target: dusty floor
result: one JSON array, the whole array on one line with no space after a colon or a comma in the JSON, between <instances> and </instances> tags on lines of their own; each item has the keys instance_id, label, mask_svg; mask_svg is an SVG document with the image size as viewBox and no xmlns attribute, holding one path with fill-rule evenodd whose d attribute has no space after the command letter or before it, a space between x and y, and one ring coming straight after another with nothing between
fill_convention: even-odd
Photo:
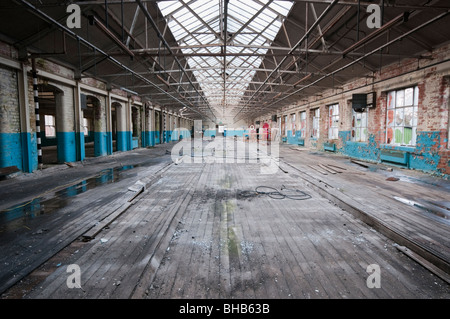
<instances>
[{"instance_id":1,"label":"dusty floor","mask_svg":"<svg viewBox=\"0 0 450 319\"><path fill-rule=\"evenodd\" d=\"M449 197L449 182L424 174L395 168L391 171L380 165L360 166L343 157L283 145L280 156L280 168L274 175L261 174L261 164L241 163L194 163L189 161L173 163L163 147L138 152L144 161L145 154L160 159L159 164L127 170L128 178L75 196L63 209L59 208L50 217L21 220L21 232L8 232L5 225L12 225L7 221L2 221L2 263L8 263L9 268L2 267L2 284L16 276L16 284L3 292L2 298L86 298L90 299L111 298L163 299L186 298L204 299L209 298L305 299L386 298L415 298L448 299L450 295L450 284L398 249L399 239L408 238L414 245L438 259L449 260L448 220L433 213L395 200L392 196L444 204ZM153 178L147 189L136 197L128 208L89 241L83 241L83 235L103 217L120 208L120 200L125 188L139 181ZM68 265L79 265L81 288L68 288ZM355 210L363 210L366 215L361 217L342 208L345 202ZM55 176L80 169L76 167L54 172ZM377 278L368 272L368 267L378 267ZM109 164L105 162L85 166L85 170ZM386 229L403 236L385 236ZM361 221L369 215L374 226ZM334 165L335 171L317 165ZM398 177L397 181L386 181L391 176ZM27 183L25 177L18 181ZM380 288L372 286L376 281Z\"/></svg>"}]
</instances>

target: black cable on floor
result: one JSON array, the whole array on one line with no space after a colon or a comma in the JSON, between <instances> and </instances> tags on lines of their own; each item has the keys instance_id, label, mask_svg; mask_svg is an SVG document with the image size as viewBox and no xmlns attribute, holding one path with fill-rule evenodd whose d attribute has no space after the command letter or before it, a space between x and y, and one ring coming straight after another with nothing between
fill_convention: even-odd
<instances>
[{"instance_id":1,"label":"black cable on floor","mask_svg":"<svg viewBox=\"0 0 450 319\"><path fill-rule=\"evenodd\" d=\"M283 184L281 190L277 190L276 188L268 186L260 186L256 187L255 192L259 195L268 195L270 198L275 199L284 199L286 198L294 200L303 200L310 199L311 197L312 196L303 191L297 189L293 189L285 188Z\"/></svg>"}]
</instances>

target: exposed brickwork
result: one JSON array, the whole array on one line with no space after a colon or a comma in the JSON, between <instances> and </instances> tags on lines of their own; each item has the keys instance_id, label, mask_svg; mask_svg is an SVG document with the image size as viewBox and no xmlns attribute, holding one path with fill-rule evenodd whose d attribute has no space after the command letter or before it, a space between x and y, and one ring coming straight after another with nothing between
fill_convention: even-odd
<instances>
[{"instance_id":1,"label":"exposed brickwork","mask_svg":"<svg viewBox=\"0 0 450 319\"><path fill-rule=\"evenodd\" d=\"M18 91L17 72L7 68L0 67L0 151L0 167L4 167L15 166L22 170L22 143L20 119L20 112L18 100Z\"/></svg>"},{"instance_id":2,"label":"exposed brickwork","mask_svg":"<svg viewBox=\"0 0 450 319\"><path fill-rule=\"evenodd\" d=\"M358 157L367 158L367 152L371 153L372 159L386 143L387 92L394 90L417 85L419 89L419 104L417 134L419 142L411 155L413 156L412 168L417 169L430 170L443 175L448 175L450 171L449 154L449 127L450 63L445 61L450 58L450 43L435 50L431 55L431 59L404 59L383 68L372 75L372 80L365 77L344 84L341 90L330 89L320 93L322 97L312 96L307 99L303 98L299 102L278 111L278 116L290 115L295 112L298 118L301 111L307 111L306 135L305 146L316 147L323 150L322 143L335 142L339 150L346 151L359 152ZM377 96L376 108L369 110L368 133L370 140L366 143L347 147L350 139L352 113L350 101L354 93L369 93L376 92ZM328 105L338 103L340 107L339 140L328 141L328 126L329 120ZM320 108L321 115L320 132L320 137L317 141L310 139L312 128L312 110ZM273 112L255 119L263 123L268 122ZM428 139L429 132L435 138ZM300 123L298 119L297 127Z\"/></svg>"},{"instance_id":3,"label":"exposed brickwork","mask_svg":"<svg viewBox=\"0 0 450 319\"><path fill-rule=\"evenodd\" d=\"M20 113L18 99L18 89L17 72L13 70L6 68L0 67L0 92L3 92L0 96L0 133L20 133Z\"/></svg>"}]
</instances>

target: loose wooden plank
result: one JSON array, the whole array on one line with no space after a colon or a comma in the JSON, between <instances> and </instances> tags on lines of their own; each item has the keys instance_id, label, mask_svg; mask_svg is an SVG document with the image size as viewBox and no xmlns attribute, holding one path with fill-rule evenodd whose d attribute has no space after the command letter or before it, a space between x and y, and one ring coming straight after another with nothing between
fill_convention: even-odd
<instances>
[{"instance_id":1,"label":"loose wooden plank","mask_svg":"<svg viewBox=\"0 0 450 319\"><path fill-rule=\"evenodd\" d=\"M335 174L337 174L337 172L330 168L329 168L322 164L317 165L326 171L334 175Z\"/></svg>"},{"instance_id":2,"label":"loose wooden plank","mask_svg":"<svg viewBox=\"0 0 450 319\"><path fill-rule=\"evenodd\" d=\"M327 171L320 169L316 166L308 165L307 166L320 173L324 175L328 175Z\"/></svg>"}]
</instances>

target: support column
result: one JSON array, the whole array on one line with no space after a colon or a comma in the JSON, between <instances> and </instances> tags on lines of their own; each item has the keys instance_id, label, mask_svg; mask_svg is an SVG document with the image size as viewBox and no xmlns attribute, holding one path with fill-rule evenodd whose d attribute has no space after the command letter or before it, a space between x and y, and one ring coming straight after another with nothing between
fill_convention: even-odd
<instances>
[{"instance_id":1,"label":"support column","mask_svg":"<svg viewBox=\"0 0 450 319\"><path fill-rule=\"evenodd\" d=\"M145 102L143 106L142 127L142 147L149 147L154 146L153 129L152 124L153 120L152 111L150 104L150 102Z\"/></svg>"},{"instance_id":2,"label":"support column","mask_svg":"<svg viewBox=\"0 0 450 319\"><path fill-rule=\"evenodd\" d=\"M74 100L72 88L63 88L63 91L55 94L56 106L56 120L57 142L57 154L59 163L71 162L75 162L77 158L76 154L75 119L74 105L73 102Z\"/></svg>"},{"instance_id":3,"label":"support column","mask_svg":"<svg viewBox=\"0 0 450 319\"><path fill-rule=\"evenodd\" d=\"M155 114L155 110L153 106L152 106L149 111L149 117L150 125L149 129L150 133L150 142L151 140L150 146L155 146L156 144L156 131Z\"/></svg>"},{"instance_id":4,"label":"support column","mask_svg":"<svg viewBox=\"0 0 450 319\"><path fill-rule=\"evenodd\" d=\"M161 110L162 118L162 123L163 125L162 130L163 134L162 135L162 144L165 143L167 143L167 114L165 109L163 109Z\"/></svg>"},{"instance_id":5,"label":"support column","mask_svg":"<svg viewBox=\"0 0 450 319\"><path fill-rule=\"evenodd\" d=\"M19 78L18 81L19 105L20 119L20 125L22 148L22 170L25 172L30 173L34 171L38 168L37 154L36 152L37 148L36 143L33 143L34 138L32 138L32 129L30 123L30 106L28 96L28 77L27 70L28 66L22 62L21 69L18 73Z\"/></svg>"},{"instance_id":6,"label":"support column","mask_svg":"<svg viewBox=\"0 0 450 319\"><path fill-rule=\"evenodd\" d=\"M132 144L133 146L132 121L132 101L130 96L128 99L126 110L126 120L127 142L127 151L129 151L133 149Z\"/></svg>"},{"instance_id":7,"label":"support column","mask_svg":"<svg viewBox=\"0 0 450 319\"><path fill-rule=\"evenodd\" d=\"M128 151L127 146L127 141L128 137L127 128L127 122L126 120L127 116L126 111L126 107L125 105L121 103L117 103L116 109L117 125L117 151L122 152Z\"/></svg>"},{"instance_id":8,"label":"support column","mask_svg":"<svg viewBox=\"0 0 450 319\"><path fill-rule=\"evenodd\" d=\"M111 94L110 90L108 90L108 94L106 98L106 150L108 155L112 155L113 153L113 134L112 113L112 105Z\"/></svg>"},{"instance_id":9,"label":"support column","mask_svg":"<svg viewBox=\"0 0 450 319\"><path fill-rule=\"evenodd\" d=\"M95 130L94 137L95 140L94 145L94 154L96 157L107 156L106 133L106 97L100 98L102 99L97 99L96 103L99 103L95 107L95 111L94 126Z\"/></svg>"},{"instance_id":10,"label":"support column","mask_svg":"<svg viewBox=\"0 0 450 319\"><path fill-rule=\"evenodd\" d=\"M36 127L37 155L38 153L38 166L41 170L42 169L43 163L42 151L41 138L40 119L39 108L39 101L38 84L38 80L36 67L36 63L35 59L32 59L32 65L33 87L34 103L35 107Z\"/></svg>"},{"instance_id":11,"label":"support column","mask_svg":"<svg viewBox=\"0 0 450 319\"><path fill-rule=\"evenodd\" d=\"M74 89L75 111L75 123L76 145L76 161L83 161L85 158L85 139L83 123L84 118L82 109L81 108L81 89L80 84L77 80L77 84Z\"/></svg>"}]
</instances>

